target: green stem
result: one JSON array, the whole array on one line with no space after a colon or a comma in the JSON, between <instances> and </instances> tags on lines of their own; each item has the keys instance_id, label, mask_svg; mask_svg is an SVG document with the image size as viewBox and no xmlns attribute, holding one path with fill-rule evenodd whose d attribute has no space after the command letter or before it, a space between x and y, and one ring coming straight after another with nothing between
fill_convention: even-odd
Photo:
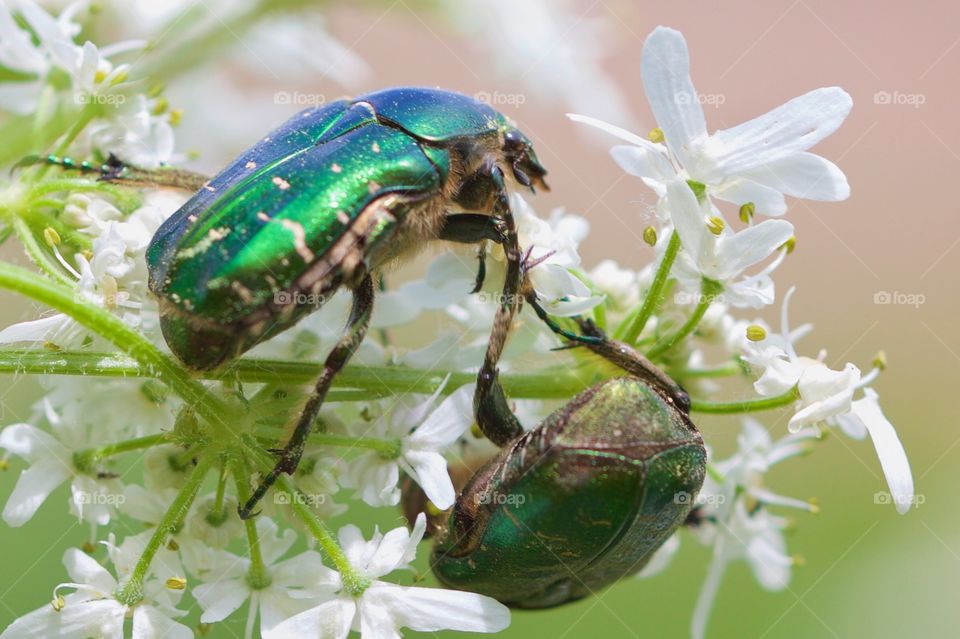
<instances>
[{"instance_id":1,"label":"green stem","mask_svg":"<svg viewBox=\"0 0 960 639\"><path fill-rule=\"evenodd\" d=\"M168 535L175 531L178 524L189 509L207 472L213 464L214 457L208 456L200 459L187 478L185 483L157 526L133 570L129 580L115 594L117 600L129 606L136 604L143 598L143 585L154 557L165 541Z\"/></svg>"},{"instance_id":2,"label":"green stem","mask_svg":"<svg viewBox=\"0 0 960 639\"><path fill-rule=\"evenodd\" d=\"M691 400L691 411L695 412L715 414L736 414L762 411L780 408L789 405L801 397L798 390L795 386L794 388L780 395L758 399L746 400L735 402L713 402L698 400Z\"/></svg>"},{"instance_id":3,"label":"green stem","mask_svg":"<svg viewBox=\"0 0 960 639\"><path fill-rule=\"evenodd\" d=\"M61 284L73 286L77 283L64 272L63 267L52 259L48 251L41 246L32 230L21 217L15 215L11 218L10 223L30 260L46 274Z\"/></svg>"},{"instance_id":4,"label":"green stem","mask_svg":"<svg viewBox=\"0 0 960 639\"><path fill-rule=\"evenodd\" d=\"M100 447L87 449L79 451L75 454L97 458L102 458L133 451L169 443L170 440L167 433L155 434L108 444Z\"/></svg>"},{"instance_id":5,"label":"green stem","mask_svg":"<svg viewBox=\"0 0 960 639\"><path fill-rule=\"evenodd\" d=\"M655 274L654 279L641 307L639 314L634 317L623 335L623 341L633 345L642 333L649 319L659 307L662 301L662 295L671 269L681 246L681 240L675 229L671 234L667 247Z\"/></svg>"},{"instance_id":6,"label":"green stem","mask_svg":"<svg viewBox=\"0 0 960 639\"><path fill-rule=\"evenodd\" d=\"M249 547L251 564L247 576L248 585L256 589L262 589L270 585L271 578L263 558L255 519L249 518L243 520ZM231 457L229 465L235 481L239 503L246 503L250 496L249 478L252 474L244 461L242 457Z\"/></svg>"},{"instance_id":7,"label":"green stem","mask_svg":"<svg viewBox=\"0 0 960 639\"><path fill-rule=\"evenodd\" d=\"M304 523L316 539L321 549L331 561L340 574L345 589L352 594L360 594L369 585L370 580L357 572L352 565L329 528L310 507L307 499L295 486L290 475L281 474L277 481L276 488L284 492L288 497L287 501L291 509ZM262 470L272 470L273 461L256 443L248 441L247 448Z\"/></svg>"},{"instance_id":8,"label":"green stem","mask_svg":"<svg viewBox=\"0 0 960 639\"><path fill-rule=\"evenodd\" d=\"M227 514L225 506L226 490L228 475L226 462L222 461L217 484L217 488L213 507L208 515L208 522L212 525L219 526L225 521Z\"/></svg>"},{"instance_id":9,"label":"green stem","mask_svg":"<svg viewBox=\"0 0 960 639\"><path fill-rule=\"evenodd\" d=\"M368 400L375 397L406 393L429 394L435 392L449 374L450 379L441 394L448 395L464 385L475 381L476 375L472 373L417 369L394 366L373 366L349 365L335 377L333 384L343 395L329 395L341 401ZM116 353L94 353L75 351L48 352L37 349L0 349L0 373L97 376L104 377L157 377L152 369ZM590 366L578 368L548 368L532 373L502 373L499 378L507 393L513 398L565 399L606 377ZM285 386L302 386L314 382L322 369L322 363L246 358L222 371L202 371L196 374L201 378L213 380L238 379L244 383L267 383Z\"/></svg>"},{"instance_id":10,"label":"green stem","mask_svg":"<svg viewBox=\"0 0 960 639\"><path fill-rule=\"evenodd\" d=\"M327 433L314 433L309 436L310 443L325 446L367 449L379 453L383 458L394 459L401 455L401 445L399 441L373 438L326 434Z\"/></svg>"},{"instance_id":11,"label":"green stem","mask_svg":"<svg viewBox=\"0 0 960 639\"><path fill-rule=\"evenodd\" d=\"M73 289L41 277L25 269L0 261L0 287L19 293L68 315L79 323L109 340L125 353L136 360L152 376L156 377L168 385L198 413L211 422L222 422L227 411L226 406L183 368L172 361L143 336L129 327L118 318L105 310L80 300Z\"/></svg>"},{"instance_id":12,"label":"green stem","mask_svg":"<svg viewBox=\"0 0 960 639\"><path fill-rule=\"evenodd\" d=\"M718 378L731 376L740 374L744 371L736 362L729 362L724 364L707 368L689 368L671 369L670 371L673 377L678 378Z\"/></svg>"},{"instance_id":13,"label":"green stem","mask_svg":"<svg viewBox=\"0 0 960 639\"><path fill-rule=\"evenodd\" d=\"M657 343L646 352L647 358L653 360L661 356L693 333L712 303L716 295L723 289L719 283L704 279L701 285L701 290L698 303L691 315L678 331Z\"/></svg>"}]
</instances>

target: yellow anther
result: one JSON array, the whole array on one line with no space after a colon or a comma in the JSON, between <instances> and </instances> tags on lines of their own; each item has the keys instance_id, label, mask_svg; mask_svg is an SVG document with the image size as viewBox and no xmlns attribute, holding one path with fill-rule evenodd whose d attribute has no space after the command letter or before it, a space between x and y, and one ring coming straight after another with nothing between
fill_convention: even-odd
<instances>
[{"instance_id":1,"label":"yellow anther","mask_svg":"<svg viewBox=\"0 0 960 639\"><path fill-rule=\"evenodd\" d=\"M887 365L887 357L885 351L881 350L882 351L878 351L874 358L872 363L874 368L876 368L882 371L886 369Z\"/></svg>"},{"instance_id":2,"label":"yellow anther","mask_svg":"<svg viewBox=\"0 0 960 639\"><path fill-rule=\"evenodd\" d=\"M57 231L51 227L46 227L43 232L44 239L48 246L59 246L61 243L61 238Z\"/></svg>"},{"instance_id":3,"label":"yellow anther","mask_svg":"<svg viewBox=\"0 0 960 639\"><path fill-rule=\"evenodd\" d=\"M757 342L764 340L767 336L766 330L761 326L753 324L755 325L749 325L746 329L746 336L749 341Z\"/></svg>"},{"instance_id":4,"label":"yellow anther","mask_svg":"<svg viewBox=\"0 0 960 639\"><path fill-rule=\"evenodd\" d=\"M717 216L710 216L707 220L707 226L711 233L718 236L721 235L725 227L725 223L723 219Z\"/></svg>"},{"instance_id":5,"label":"yellow anther","mask_svg":"<svg viewBox=\"0 0 960 639\"><path fill-rule=\"evenodd\" d=\"M740 207L739 212L739 216L741 221L745 223L749 223L755 215L755 204L752 202L747 202Z\"/></svg>"},{"instance_id":6,"label":"yellow anther","mask_svg":"<svg viewBox=\"0 0 960 639\"><path fill-rule=\"evenodd\" d=\"M65 600L63 596L57 595L51 602L51 606L55 612L60 612L65 606Z\"/></svg>"},{"instance_id":7,"label":"yellow anther","mask_svg":"<svg viewBox=\"0 0 960 639\"><path fill-rule=\"evenodd\" d=\"M651 142L658 143L664 143L665 139L662 129L658 127L650 130L647 137Z\"/></svg>"},{"instance_id":8,"label":"yellow anther","mask_svg":"<svg viewBox=\"0 0 960 639\"><path fill-rule=\"evenodd\" d=\"M780 249L785 249L787 254L791 254L795 250L796 244L796 236L791 236L788 240L781 245Z\"/></svg>"},{"instance_id":9,"label":"yellow anther","mask_svg":"<svg viewBox=\"0 0 960 639\"><path fill-rule=\"evenodd\" d=\"M166 587L171 590L185 590L187 585L187 579L184 577L175 576L167 579L165 583Z\"/></svg>"},{"instance_id":10,"label":"yellow anther","mask_svg":"<svg viewBox=\"0 0 960 639\"><path fill-rule=\"evenodd\" d=\"M651 247L656 245L657 239L657 233L656 229L652 226L647 226L643 232L643 240Z\"/></svg>"}]
</instances>

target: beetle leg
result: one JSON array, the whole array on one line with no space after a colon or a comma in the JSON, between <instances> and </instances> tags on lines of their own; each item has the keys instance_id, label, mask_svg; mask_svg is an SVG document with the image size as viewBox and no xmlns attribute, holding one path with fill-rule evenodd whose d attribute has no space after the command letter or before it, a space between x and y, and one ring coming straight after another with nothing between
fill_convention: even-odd
<instances>
[{"instance_id":1,"label":"beetle leg","mask_svg":"<svg viewBox=\"0 0 960 639\"><path fill-rule=\"evenodd\" d=\"M680 409L685 413L689 413L690 407L690 397L680 385L644 356L626 343L610 339L591 321L577 318L578 323L582 331L586 335L594 338L594 342L585 344L590 350L619 367L630 374L643 380L658 389Z\"/></svg>"},{"instance_id":2,"label":"beetle leg","mask_svg":"<svg viewBox=\"0 0 960 639\"><path fill-rule=\"evenodd\" d=\"M320 408L335 376L339 373L349 360L365 336L373 309L374 293L373 279L367 273L353 292L353 303L349 322L344 334L325 359L323 370L299 417L293 433L280 454L280 459L275 466L261 481L248 501L239 508L240 518L247 519L253 515L253 509L279 477L281 473L290 474L296 470L303 452L304 447Z\"/></svg>"},{"instance_id":3,"label":"beetle leg","mask_svg":"<svg viewBox=\"0 0 960 639\"><path fill-rule=\"evenodd\" d=\"M484 361L477 378L477 386L474 398L474 412L477 423L484 435L498 446L502 446L524 433L523 427L510 408L503 390L498 380L497 364L504 349L512 321L520 306L521 270L521 257L516 228L500 169L496 168L491 174L500 187L496 196L493 213L502 226L504 240L502 245L507 259L507 271Z\"/></svg>"},{"instance_id":4,"label":"beetle leg","mask_svg":"<svg viewBox=\"0 0 960 639\"><path fill-rule=\"evenodd\" d=\"M479 265L475 286L471 293L476 293L481 290L486 276L486 253L484 243L489 240L503 245L507 242L503 222L499 218L483 214L462 213L448 215L444 225L440 232L439 239L454 242L468 244L482 244L478 256Z\"/></svg>"}]
</instances>

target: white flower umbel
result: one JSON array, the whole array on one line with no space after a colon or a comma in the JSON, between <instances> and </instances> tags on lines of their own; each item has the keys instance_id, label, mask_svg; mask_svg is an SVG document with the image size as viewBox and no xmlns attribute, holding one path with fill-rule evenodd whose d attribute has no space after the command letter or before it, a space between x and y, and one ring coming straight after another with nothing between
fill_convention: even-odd
<instances>
[{"instance_id":1,"label":"white flower umbel","mask_svg":"<svg viewBox=\"0 0 960 639\"><path fill-rule=\"evenodd\" d=\"M398 444L397 456L388 457L377 451L365 452L350 462L341 480L344 486L356 489L364 501L371 505L394 505L399 502L400 492L397 484L401 467L420 487L437 508L444 510L452 506L456 495L447 470L447 464L442 452L457 440L473 423L473 411L472 407L473 385L467 385L458 389L432 410L442 389L442 385L428 400L411 410L397 407L376 423L368 434L397 440Z\"/></svg>"},{"instance_id":2,"label":"white flower umbel","mask_svg":"<svg viewBox=\"0 0 960 639\"><path fill-rule=\"evenodd\" d=\"M35 639L39 637L57 637L65 639L83 639L87 637L99 637L105 639L124 639L124 620L132 616L132 639L190 639L194 636L191 629L174 619L186 613L173 607L173 595L156 580L147 583L143 600L131 606L118 601L113 595L121 585L115 577L94 559L79 549L68 549L64 555L63 562L72 581L58 585L54 592L53 602L17 619L0 635L1 639ZM116 552L111 552L115 565L123 561ZM69 594L61 595L59 591L73 589Z\"/></svg>"},{"instance_id":3,"label":"white flower umbel","mask_svg":"<svg viewBox=\"0 0 960 639\"><path fill-rule=\"evenodd\" d=\"M286 559L282 559L296 540L297 534L290 528L280 532L275 521L261 516L256 523L265 572L261 575L251 575L251 560L225 551L217 552L210 568L202 577L204 583L193 588L191 592L203 610L201 623L214 623L222 621L237 611L246 601L250 601L245 637L249 639L253 636L253 623L260 617L260 634L265 637L282 621L310 607L310 602L300 590L315 583L316 575L330 570L324 567L320 554L313 551L306 551Z\"/></svg>"},{"instance_id":4,"label":"white flower umbel","mask_svg":"<svg viewBox=\"0 0 960 639\"><path fill-rule=\"evenodd\" d=\"M737 451L728 459L711 463L710 472L698 498L698 538L713 549L713 557L695 609L691 634L698 639L704 636L708 617L727 567L734 561L745 559L762 588L775 591L785 588L789 581L793 560L787 553L783 533L787 521L768 512L767 506L789 507L815 512L816 508L809 502L776 494L763 487L764 477L772 466L808 452L819 435L819 430L812 428L773 441L765 427L755 420L746 418L737 441Z\"/></svg>"},{"instance_id":5,"label":"white flower umbel","mask_svg":"<svg viewBox=\"0 0 960 639\"><path fill-rule=\"evenodd\" d=\"M423 632L434 632L445 629L472 632L497 632L509 626L510 617L509 610L494 599L478 594L443 589L402 586L379 580L384 576L398 569L407 568L426 529L426 517L421 512L412 532L403 527L394 529L383 535L376 531L370 541L365 541L358 527L350 525L340 529L339 540L352 566L369 582L358 595L347 592L338 572L325 568L315 575L313 597L314 607L291 617L264 634L265 639L286 639L292 637L307 639L345 639L351 630L359 632L364 639L392 639L399 636L398 630L404 627Z\"/></svg>"},{"instance_id":6,"label":"white flower umbel","mask_svg":"<svg viewBox=\"0 0 960 639\"><path fill-rule=\"evenodd\" d=\"M48 402L44 402L45 420L50 426L49 432L26 423L13 424L0 431L0 448L25 460L30 465L21 474L3 510L2 519L10 526L18 527L29 521L52 492L70 479L71 485L71 508L81 520L106 526L122 497L123 488L119 481L108 476L100 477L92 468L77 469L75 454L91 442L91 431L75 422L62 423L58 414L50 407Z\"/></svg>"},{"instance_id":7,"label":"white flower umbel","mask_svg":"<svg viewBox=\"0 0 960 639\"><path fill-rule=\"evenodd\" d=\"M647 97L664 142L655 142L594 118L572 114L571 119L597 127L632 144L613 148L612 154L624 170L642 179L662 196L665 184L677 177L705 184L709 195L739 205L753 203L757 213L773 216L782 215L787 209L784 195L813 200L838 201L849 197L849 187L842 171L831 162L807 150L834 132L844 120L852 107L851 97L839 87L817 89L796 98L759 117L734 127L708 134L702 104L690 77L689 55L684 37L673 29L658 27L647 37L642 58L642 78Z\"/></svg>"},{"instance_id":8,"label":"white flower umbel","mask_svg":"<svg viewBox=\"0 0 960 639\"><path fill-rule=\"evenodd\" d=\"M678 179L670 182L667 186L671 215L683 245L674 272L685 288L700 292L704 278L720 285L724 301L732 306L757 308L773 303L773 283L769 276L782 260L785 250L765 268L756 274L742 277L747 269L767 259L793 235L793 225L784 220L767 220L735 232L714 217L712 226L709 212L704 212L704 205L686 182Z\"/></svg>"},{"instance_id":9,"label":"white flower umbel","mask_svg":"<svg viewBox=\"0 0 960 639\"><path fill-rule=\"evenodd\" d=\"M795 289L791 289L784 298L781 316L781 333L749 345L744 358L759 375L754 387L759 394L769 396L785 393L795 389L798 396L795 413L787 426L794 433L807 426L818 424L838 425L846 435L859 439L870 433L896 509L903 515L914 501L912 475L906 453L893 426L883 414L877 401L877 393L868 386L879 376L880 369L876 368L867 375L862 377L860 368L849 362L840 371L823 364L824 352L816 359L797 355L793 342L798 336L807 333L807 326L791 333L788 315L789 303ZM856 392L862 389L864 395L862 399L854 400Z\"/></svg>"}]
</instances>

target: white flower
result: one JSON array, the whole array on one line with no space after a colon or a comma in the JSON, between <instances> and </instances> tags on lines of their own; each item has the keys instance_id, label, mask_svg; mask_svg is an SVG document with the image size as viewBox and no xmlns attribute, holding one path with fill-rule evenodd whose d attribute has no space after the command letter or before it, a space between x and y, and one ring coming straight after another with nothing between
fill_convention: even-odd
<instances>
[{"instance_id":1,"label":"white flower","mask_svg":"<svg viewBox=\"0 0 960 639\"><path fill-rule=\"evenodd\" d=\"M215 493L198 498L186 520L185 525L187 534L193 538L213 548L225 548L231 541L243 535L243 522L235 515L238 506L236 498L232 496L224 496L223 510L215 513L216 497Z\"/></svg>"},{"instance_id":2,"label":"white flower","mask_svg":"<svg viewBox=\"0 0 960 639\"><path fill-rule=\"evenodd\" d=\"M789 582L793 560L787 553L783 533L788 521L770 514L764 507L749 512L742 498L737 499L730 510L730 516L714 525L708 524L713 546L713 556L707 575L696 604L692 622L691 634L696 639L703 639L710 612L724 574L730 563L741 559L747 562L759 584L766 590L775 591L785 589Z\"/></svg>"},{"instance_id":3,"label":"white flower","mask_svg":"<svg viewBox=\"0 0 960 639\"><path fill-rule=\"evenodd\" d=\"M169 593L155 579L145 585L145 598L131 608L112 597L122 584L94 559L79 549L67 549L63 561L72 581L56 587L54 598L58 598L60 589L75 589L62 598L62 608L58 611L48 604L16 620L0 635L1 639L34 639L38 637L59 637L65 639L84 639L88 637L100 637L106 639L124 639L124 619L132 617L132 639L191 639L194 633L186 626L172 619L186 613L171 606ZM115 563L122 558L115 548L110 553Z\"/></svg>"},{"instance_id":4,"label":"white flower","mask_svg":"<svg viewBox=\"0 0 960 639\"><path fill-rule=\"evenodd\" d=\"M307 609L310 604L303 596L293 596L292 591L301 590L314 582L317 574L329 570L323 566L321 555L312 551L306 551L285 560L280 560L296 540L296 533L290 529L280 532L274 521L262 516L257 522L260 545L269 583L266 587L253 587L248 579L251 565L250 559L224 551L217 552L211 569L202 576L204 583L193 588L191 592L203 610L201 623L217 623L237 611L246 601L250 601L248 639L253 620L259 615L261 636L265 636L283 620Z\"/></svg>"},{"instance_id":5,"label":"white flower","mask_svg":"<svg viewBox=\"0 0 960 639\"><path fill-rule=\"evenodd\" d=\"M913 481L908 459L894 428L881 411L876 394L869 386L879 374L877 367L865 377L853 363L847 363L842 370L831 369L820 360L826 355L822 352L819 359L798 356L792 342L810 329L807 325L791 333L788 317L789 302L795 289L791 289L784 298L781 316L781 333L750 345L743 358L761 374L755 384L758 394L770 396L784 393L795 387L799 395L795 412L787 427L794 433L806 426L823 423L840 426L845 434L860 440L869 432L898 512L905 513L913 502ZM862 399L854 400L856 392L862 389L864 395Z\"/></svg>"},{"instance_id":6,"label":"white flower","mask_svg":"<svg viewBox=\"0 0 960 639\"><path fill-rule=\"evenodd\" d=\"M155 114L146 96L137 95L133 110L120 112L110 119L93 122L86 130L91 144L95 148L113 153L129 164L144 168L154 168L178 159L174 152L174 135L168 114Z\"/></svg>"},{"instance_id":7,"label":"white flower","mask_svg":"<svg viewBox=\"0 0 960 639\"><path fill-rule=\"evenodd\" d=\"M29 521L51 493L66 481L71 480L71 506L80 519L105 526L109 521L123 489L118 480L107 477L102 478L81 474L74 465L74 453L84 448L92 439L88 428L71 423L64 424L46 401L46 420L52 426L52 432L45 431L26 423L13 424L0 431L0 447L24 459L30 465L21 474L4 508L2 516L7 525L18 527Z\"/></svg>"},{"instance_id":8,"label":"white flower","mask_svg":"<svg viewBox=\"0 0 960 639\"><path fill-rule=\"evenodd\" d=\"M773 302L773 284L768 275L782 262L785 250L758 274L741 278L745 270L765 260L782 246L793 234L793 225L784 220L766 220L737 232L732 231L725 223L718 235L708 225L708 219L691 188L683 180L674 180L667 184L671 215L683 246L673 272L685 287L699 290L703 277L723 286L724 301L732 306L758 308Z\"/></svg>"},{"instance_id":9,"label":"white flower","mask_svg":"<svg viewBox=\"0 0 960 639\"><path fill-rule=\"evenodd\" d=\"M511 206L516 222L519 246L528 253L528 259L537 264L528 273L528 278L542 304L551 315L564 316L579 315L603 302L603 295L592 295L590 289L571 272L580 266L580 258L577 250L579 244L588 234L589 226L584 218L567 213L561 209L555 209L548 220L540 219L526 200L518 193L511 194Z\"/></svg>"},{"instance_id":10,"label":"white flower","mask_svg":"<svg viewBox=\"0 0 960 639\"><path fill-rule=\"evenodd\" d=\"M263 634L266 639L304 638L345 639L351 630L358 631L364 639L392 639L399 636L398 630L404 626L420 632L433 632L445 629L474 632L497 632L509 626L509 610L494 599L478 594L435 588L407 587L381 581L381 577L406 566L414 559L417 547L426 529L426 518L421 512L411 533L404 527L393 529L383 536L377 531L369 542L365 542L359 529L351 525L341 528L339 535L340 542L351 564L358 573L372 582L356 597L345 591L340 574L326 568L316 574L315 586L317 605L280 623L271 632Z\"/></svg>"},{"instance_id":11,"label":"white flower","mask_svg":"<svg viewBox=\"0 0 960 639\"><path fill-rule=\"evenodd\" d=\"M401 495L397 484L401 467L417 483L437 508L444 510L453 505L455 492L447 470L447 464L441 452L455 442L473 423L472 397L473 385L467 385L458 389L431 411L443 387L439 388L428 400L411 410L396 407L388 416L377 421L369 434L399 440L401 453L394 459L386 459L377 452L366 452L350 461L342 479L343 486L357 489L365 502L371 505L396 505Z\"/></svg>"},{"instance_id":12,"label":"white flower","mask_svg":"<svg viewBox=\"0 0 960 639\"><path fill-rule=\"evenodd\" d=\"M75 198L67 205L71 219L87 233L94 236L91 260L79 254L75 256L76 269L63 259L63 263L77 279L78 294L90 303L109 309L129 325L159 339L158 322L155 302L148 292L145 252L150 240L163 221L185 201L182 194L169 195L158 192L147 195L143 205L124 219L117 219L119 212L108 203L96 198ZM59 313L47 317L13 324L0 331L0 344L50 342L64 348L79 347L91 334L67 314Z\"/></svg>"},{"instance_id":13,"label":"white flower","mask_svg":"<svg viewBox=\"0 0 960 639\"><path fill-rule=\"evenodd\" d=\"M146 41L130 40L99 49L89 41L80 46L73 41L82 28L75 20L76 14L87 5L83 2L70 3L56 19L31 0L16 0L16 13L23 18L30 31L25 30L18 25L7 2L0 4L0 65L27 75L29 80L0 83L0 107L22 114L27 114L36 110L40 95L52 72L58 70L67 74L77 103L83 102L77 97L116 86L128 72L129 65L114 66L108 59L111 55L144 48Z\"/></svg>"},{"instance_id":14,"label":"white flower","mask_svg":"<svg viewBox=\"0 0 960 639\"><path fill-rule=\"evenodd\" d=\"M596 119L575 115L569 116L574 120L595 126L629 142L634 146L616 146L611 153L624 170L643 179L649 186L662 195L663 185L677 178L693 180L707 186L708 195L739 205L753 203L758 213L774 216L783 214L787 209L784 195L821 201L839 201L849 197L849 187L842 171L828 160L806 151L838 129L852 107L851 97L838 87L816 89L792 100L759 117L734 127L708 134L703 109L690 77L688 50L683 36L675 30L658 26L646 40L642 59L642 77L647 97L657 123L663 133L665 144L656 143Z\"/></svg>"},{"instance_id":15,"label":"white flower","mask_svg":"<svg viewBox=\"0 0 960 639\"><path fill-rule=\"evenodd\" d=\"M614 260L606 259L597 264L589 273L590 278L594 285L606 294L609 300L613 300L620 309L629 309L639 303L641 287L640 276L636 271L621 267Z\"/></svg>"}]
</instances>

